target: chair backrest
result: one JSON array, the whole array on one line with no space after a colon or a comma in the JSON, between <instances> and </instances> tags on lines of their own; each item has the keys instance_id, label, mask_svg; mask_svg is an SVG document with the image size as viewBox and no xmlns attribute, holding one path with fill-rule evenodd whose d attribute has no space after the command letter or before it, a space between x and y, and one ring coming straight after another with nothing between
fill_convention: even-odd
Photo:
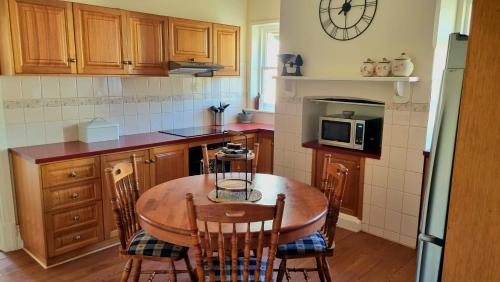
<instances>
[{"instance_id":1,"label":"chair backrest","mask_svg":"<svg viewBox=\"0 0 500 282\"><path fill-rule=\"evenodd\" d=\"M224 203L205 205L194 205L193 194L186 194L187 207L192 239L192 244L195 248L196 268L200 281L205 279L205 270L209 272L210 281L214 281L219 274L221 281L238 281L238 262L240 250L243 250L243 281L249 281L250 271L250 254L250 250L256 250L254 280L258 282L263 273L261 273L263 251L264 247L269 246L265 275L265 281L271 281L273 273L273 264L277 248L280 229L283 215L285 194L278 194L276 204L272 206L260 205L248 203ZM264 222L272 220L272 228L270 233L264 231ZM226 266L226 250L230 255L230 266ZM231 276L228 280L225 274L229 267ZM218 254L217 260L213 260L214 249ZM258 230L258 236L252 235ZM208 266L207 270L204 266L205 261ZM201 231L197 227L202 226Z\"/></svg>"},{"instance_id":2,"label":"chair backrest","mask_svg":"<svg viewBox=\"0 0 500 282\"><path fill-rule=\"evenodd\" d=\"M215 157L216 153L220 151L220 148L208 150L207 144L203 144L202 146L203 164L203 170L204 174L214 173L215 167ZM257 168L258 164L260 147L259 143L254 143L253 153L255 154L255 158L252 161L252 168L251 166L252 171L251 171L254 175L257 171ZM241 167L245 166L244 165L244 161L236 160L231 163L242 162L243 164L239 166ZM212 161L212 166L211 164Z\"/></svg>"},{"instance_id":3,"label":"chair backrest","mask_svg":"<svg viewBox=\"0 0 500 282\"><path fill-rule=\"evenodd\" d=\"M339 163L334 163L331 154L327 154L324 159L322 181L322 185L321 189L328 200L328 209L325 224L321 230L327 241L327 247L331 248L334 242L335 232L343 197L346 189L348 170L345 166Z\"/></svg>"},{"instance_id":4,"label":"chair backrest","mask_svg":"<svg viewBox=\"0 0 500 282\"><path fill-rule=\"evenodd\" d=\"M129 240L141 229L138 223L135 209L135 205L139 195L139 183L137 175L137 160L135 154L132 154L130 162L122 162L117 164L112 167L105 170L108 190L114 215L114 219L118 230L118 235L122 252L126 251Z\"/></svg>"}]
</instances>

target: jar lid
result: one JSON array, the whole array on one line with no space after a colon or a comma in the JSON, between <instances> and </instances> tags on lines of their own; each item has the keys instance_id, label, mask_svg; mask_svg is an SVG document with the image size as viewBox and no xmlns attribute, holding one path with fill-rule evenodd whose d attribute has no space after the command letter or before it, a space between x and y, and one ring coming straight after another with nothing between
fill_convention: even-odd
<instances>
[{"instance_id":1,"label":"jar lid","mask_svg":"<svg viewBox=\"0 0 500 282\"><path fill-rule=\"evenodd\" d=\"M387 58L383 58L382 60L377 63L390 63L390 62Z\"/></svg>"},{"instance_id":2,"label":"jar lid","mask_svg":"<svg viewBox=\"0 0 500 282\"><path fill-rule=\"evenodd\" d=\"M395 59L396 60L408 60L412 59L410 57L405 54L407 53L402 53L400 56Z\"/></svg>"}]
</instances>

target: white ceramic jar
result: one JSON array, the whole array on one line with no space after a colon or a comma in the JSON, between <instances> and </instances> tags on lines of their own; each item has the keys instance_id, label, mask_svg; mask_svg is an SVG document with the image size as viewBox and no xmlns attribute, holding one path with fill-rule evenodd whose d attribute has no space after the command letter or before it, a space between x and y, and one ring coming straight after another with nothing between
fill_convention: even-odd
<instances>
[{"instance_id":1,"label":"white ceramic jar","mask_svg":"<svg viewBox=\"0 0 500 282\"><path fill-rule=\"evenodd\" d=\"M361 75L365 77L369 77L374 75L375 71L375 62L368 58L362 65L360 69Z\"/></svg>"},{"instance_id":2,"label":"white ceramic jar","mask_svg":"<svg viewBox=\"0 0 500 282\"><path fill-rule=\"evenodd\" d=\"M412 73L414 69L414 65L412 62L410 57L409 57L404 53L403 53L397 58L396 58L392 64L392 66L391 70L393 75L396 76L410 76Z\"/></svg>"},{"instance_id":3,"label":"white ceramic jar","mask_svg":"<svg viewBox=\"0 0 500 282\"><path fill-rule=\"evenodd\" d=\"M375 72L376 76L383 77L389 76L391 69L391 62L385 58L383 58L382 61L379 61L376 66L375 68Z\"/></svg>"}]
</instances>

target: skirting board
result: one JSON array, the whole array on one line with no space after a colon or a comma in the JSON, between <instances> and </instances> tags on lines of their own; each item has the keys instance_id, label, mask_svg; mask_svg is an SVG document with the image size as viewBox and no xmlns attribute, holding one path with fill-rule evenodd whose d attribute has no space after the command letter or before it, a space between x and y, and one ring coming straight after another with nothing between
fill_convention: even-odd
<instances>
[{"instance_id":1,"label":"skirting board","mask_svg":"<svg viewBox=\"0 0 500 282\"><path fill-rule=\"evenodd\" d=\"M353 232L357 232L361 231L361 220L356 217L342 213L340 213L339 218L339 220L337 226L348 230Z\"/></svg>"}]
</instances>

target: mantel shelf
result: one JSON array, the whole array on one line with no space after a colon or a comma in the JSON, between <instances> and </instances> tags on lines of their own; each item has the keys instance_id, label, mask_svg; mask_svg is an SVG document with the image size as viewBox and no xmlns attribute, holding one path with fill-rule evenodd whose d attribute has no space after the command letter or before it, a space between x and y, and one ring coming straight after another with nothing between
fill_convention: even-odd
<instances>
[{"instance_id":1,"label":"mantel shelf","mask_svg":"<svg viewBox=\"0 0 500 282\"><path fill-rule=\"evenodd\" d=\"M359 76L343 77L339 76L323 77L317 76L319 77L311 76L275 76L272 78L283 80L291 80L314 81L356 81L379 82L419 82L419 77L365 77Z\"/></svg>"}]
</instances>

